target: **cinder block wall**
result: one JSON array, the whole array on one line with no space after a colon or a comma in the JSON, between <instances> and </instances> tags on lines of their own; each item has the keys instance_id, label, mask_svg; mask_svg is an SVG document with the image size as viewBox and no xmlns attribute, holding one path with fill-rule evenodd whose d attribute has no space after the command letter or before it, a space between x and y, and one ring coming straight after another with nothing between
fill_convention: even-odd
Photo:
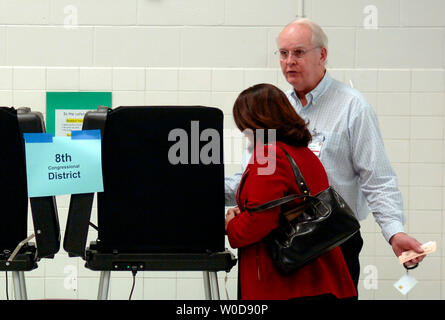
<instances>
[{"instance_id":1,"label":"cinder block wall","mask_svg":"<svg viewBox=\"0 0 445 320\"><path fill-rule=\"evenodd\" d=\"M232 104L241 90L253 84L263 82L272 83L285 90L289 87L282 76L275 53L275 40L282 27L299 15L299 0L75 0L0 0L0 106L25 106L46 113L45 91L113 91L113 105L198 104L220 107L224 112L226 130L235 130L231 114ZM329 37L329 70L334 77L362 91L376 111L389 156L397 173L404 198L407 219L406 230L422 242L433 240L438 242L438 251L425 259L421 266L410 273L420 282L407 296L402 296L392 286L404 272L371 216L361 224L365 243L361 256L362 271L360 285L360 299L445 299L445 83L445 2L441 0L305 0L305 14L323 26ZM55 259L40 261L39 268L26 274L29 299L56 298L96 299L99 274L85 269L82 259L69 258L62 249ZM133 299L203 299L204 295L201 272L146 272L138 274ZM114 272L112 276L109 296L113 299L128 299L132 283L130 274ZM226 299L225 286L231 300L236 298L236 267L224 281L225 273L219 273L222 299ZM62 231L65 227L69 196L57 197ZM226 174L234 173L241 167L234 157L226 157ZM5 297L5 282L0 275L0 300ZM98 235L92 230L90 241ZM234 151L225 150L232 156Z\"/></svg>"}]
</instances>

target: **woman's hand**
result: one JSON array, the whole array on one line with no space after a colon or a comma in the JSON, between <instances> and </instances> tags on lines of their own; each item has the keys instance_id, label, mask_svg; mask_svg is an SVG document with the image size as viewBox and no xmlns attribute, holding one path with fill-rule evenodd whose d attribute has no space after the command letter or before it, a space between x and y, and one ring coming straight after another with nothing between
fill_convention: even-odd
<instances>
[{"instance_id":1,"label":"woman's hand","mask_svg":"<svg viewBox=\"0 0 445 320\"><path fill-rule=\"evenodd\" d=\"M239 207L229 208L226 214L225 223L225 230L227 230L227 226L228 224L233 218L241 213L240 209L238 208Z\"/></svg>"}]
</instances>

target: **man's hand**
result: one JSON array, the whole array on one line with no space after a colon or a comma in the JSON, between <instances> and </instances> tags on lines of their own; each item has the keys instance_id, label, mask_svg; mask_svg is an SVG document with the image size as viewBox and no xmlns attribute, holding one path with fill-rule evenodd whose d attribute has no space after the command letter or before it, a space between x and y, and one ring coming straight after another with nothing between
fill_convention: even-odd
<instances>
[{"instance_id":1,"label":"man's hand","mask_svg":"<svg viewBox=\"0 0 445 320\"><path fill-rule=\"evenodd\" d=\"M422 253L425 251L421 247L421 243L414 238L405 233L401 232L393 235L389 241L391 245L396 256L398 257L405 251L409 250L413 250L418 253ZM406 262L406 265L408 267L421 262L424 259L425 255L423 255Z\"/></svg>"},{"instance_id":2,"label":"man's hand","mask_svg":"<svg viewBox=\"0 0 445 320\"><path fill-rule=\"evenodd\" d=\"M241 212L239 208L237 208L239 207L229 208L226 214L225 223L225 228L227 231L227 226L230 221L231 220L236 216L240 214Z\"/></svg>"}]
</instances>

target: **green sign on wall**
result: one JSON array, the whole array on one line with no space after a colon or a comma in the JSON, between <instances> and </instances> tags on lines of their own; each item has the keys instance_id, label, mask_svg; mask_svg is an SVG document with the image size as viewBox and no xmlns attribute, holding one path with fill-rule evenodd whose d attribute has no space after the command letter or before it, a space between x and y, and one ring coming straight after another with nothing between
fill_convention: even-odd
<instances>
[{"instance_id":1,"label":"green sign on wall","mask_svg":"<svg viewBox=\"0 0 445 320\"><path fill-rule=\"evenodd\" d=\"M46 117L46 122L47 132L52 134L55 136L70 136L72 130L81 130L85 113L90 110L96 110L98 106L103 106L112 107L112 96L111 92L47 92L46 97L46 108L47 112Z\"/></svg>"}]
</instances>

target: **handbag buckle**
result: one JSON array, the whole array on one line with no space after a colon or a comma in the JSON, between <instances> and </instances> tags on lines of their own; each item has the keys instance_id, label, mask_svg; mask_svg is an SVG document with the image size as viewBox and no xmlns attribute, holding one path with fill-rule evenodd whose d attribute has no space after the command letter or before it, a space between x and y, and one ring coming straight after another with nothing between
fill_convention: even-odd
<instances>
[{"instance_id":1,"label":"handbag buckle","mask_svg":"<svg viewBox=\"0 0 445 320\"><path fill-rule=\"evenodd\" d=\"M317 199L319 200L315 203L313 203L314 211L316 212L316 216L318 216L319 217L314 220L316 221L323 220L330 216L332 210L330 208L325 202L320 199Z\"/></svg>"}]
</instances>

